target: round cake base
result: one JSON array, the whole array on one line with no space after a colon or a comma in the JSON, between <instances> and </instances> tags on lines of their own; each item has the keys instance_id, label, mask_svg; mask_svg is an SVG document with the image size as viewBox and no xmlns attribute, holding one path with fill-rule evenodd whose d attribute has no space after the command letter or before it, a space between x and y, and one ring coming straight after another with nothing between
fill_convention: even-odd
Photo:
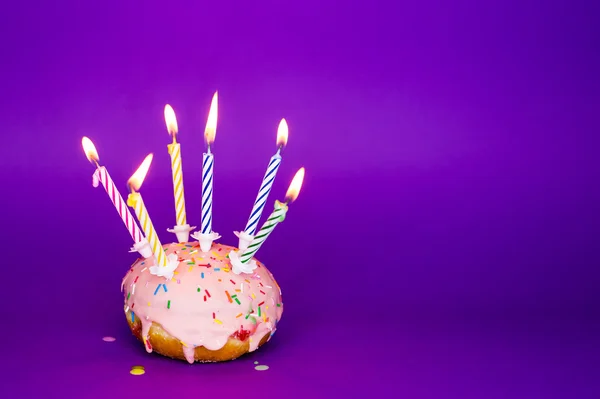
<instances>
[{"instance_id":1,"label":"round cake base","mask_svg":"<svg viewBox=\"0 0 600 399\"><path fill-rule=\"evenodd\" d=\"M196 362L217 362L233 360L243 355L248 352L250 347L248 340L242 341L230 337L225 345L220 350L209 350L204 347L197 347L194 351L194 357ZM152 350L164 356L172 358L187 361L183 351L183 347L181 342L167 333L159 324L152 323L149 332L148 337ZM132 324L130 311L126 314L128 324L134 336L144 344L142 334L142 325L137 317ZM259 347L266 343L269 339L270 333L268 333L260 340Z\"/></svg>"}]
</instances>

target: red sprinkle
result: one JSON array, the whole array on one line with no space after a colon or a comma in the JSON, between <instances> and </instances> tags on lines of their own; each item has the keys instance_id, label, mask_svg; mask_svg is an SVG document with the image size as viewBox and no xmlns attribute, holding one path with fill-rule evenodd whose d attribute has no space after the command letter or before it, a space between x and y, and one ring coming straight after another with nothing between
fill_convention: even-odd
<instances>
[{"instance_id":1,"label":"red sprinkle","mask_svg":"<svg viewBox=\"0 0 600 399\"><path fill-rule=\"evenodd\" d=\"M207 299L206 295L204 295L204 296L204 300L206 303Z\"/></svg>"},{"instance_id":2,"label":"red sprinkle","mask_svg":"<svg viewBox=\"0 0 600 399\"><path fill-rule=\"evenodd\" d=\"M248 330L244 330L242 326L240 329L241 330L236 331L232 336L235 338L239 339L240 341L244 341L248 339L250 335L250 331Z\"/></svg>"},{"instance_id":3,"label":"red sprinkle","mask_svg":"<svg viewBox=\"0 0 600 399\"><path fill-rule=\"evenodd\" d=\"M261 290L258 291L260 292L264 295L266 295L266 293Z\"/></svg>"},{"instance_id":4,"label":"red sprinkle","mask_svg":"<svg viewBox=\"0 0 600 399\"><path fill-rule=\"evenodd\" d=\"M265 302L264 301L258 304L259 307L263 305Z\"/></svg>"},{"instance_id":5,"label":"red sprinkle","mask_svg":"<svg viewBox=\"0 0 600 399\"><path fill-rule=\"evenodd\" d=\"M235 285L236 283L231 279L230 278L230 282Z\"/></svg>"},{"instance_id":6,"label":"red sprinkle","mask_svg":"<svg viewBox=\"0 0 600 399\"><path fill-rule=\"evenodd\" d=\"M205 289L205 291L209 298L211 297L211 296L208 290Z\"/></svg>"},{"instance_id":7,"label":"red sprinkle","mask_svg":"<svg viewBox=\"0 0 600 399\"><path fill-rule=\"evenodd\" d=\"M135 278L134 283L136 283L138 281L139 277L139 275Z\"/></svg>"},{"instance_id":8,"label":"red sprinkle","mask_svg":"<svg viewBox=\"0 0 600 399\"><path fill-rule=\"evenodd\" d=\"M133 309L135 304L134 302L131 306L131 309Z\"/></svg>"},{"instance_id":9,"label":"red sprinkle","mask_svg":"<svg viewBox=\"0 0 600 399\"><path fill-rule=\"evenodd\" d=\"M214 312L212 314L214 320L216 317L216 316Z\"/></svg>"}]
</instances>

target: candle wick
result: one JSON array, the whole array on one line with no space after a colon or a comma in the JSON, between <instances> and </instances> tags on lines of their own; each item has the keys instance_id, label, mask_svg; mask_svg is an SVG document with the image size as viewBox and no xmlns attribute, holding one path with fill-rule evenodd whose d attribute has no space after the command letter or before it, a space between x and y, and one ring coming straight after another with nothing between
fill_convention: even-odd
<instances>
[{"instance_id":1,"label":"candle wick","mask_svg":"<svg viewBox=\"0 0 600 399\"><path fill-rule=\"evenodd\" d=\"M210 147L211 147L210 143L207 143L207 154L211 155L209 154L211 154L211 150Z\"/></svg>"}]
</instances>

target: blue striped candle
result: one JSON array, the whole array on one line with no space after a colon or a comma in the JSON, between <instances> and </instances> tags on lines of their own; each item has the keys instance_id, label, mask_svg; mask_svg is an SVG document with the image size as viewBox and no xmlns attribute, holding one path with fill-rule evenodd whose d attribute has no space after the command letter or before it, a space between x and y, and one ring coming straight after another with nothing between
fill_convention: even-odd
<instances>
[{"instance_id":1,"label":"blue striped candle","mask_svg":"<svg viewBox=\"0 0 600 399\"><path fill-rule=\"evenodd\" d=\"M213 173L214 157L209 148L208 152L203 154L203 165L202 169L203 173L202 182L202 204L201 213L201 234L208 234L212 232L212 205L213 183Z\"/></svg>"},{"instance_id":2,"label":"blue striped candle","mask_svg":"<svg viewBox=\"0 0 600 399\"><path fill-rule=\"evenodd\" d=\"M271 158L264 176L251 212L244 231L247 235L254 235L258 226L262 213L275 179L277 172L282 160L280 153L282 148L286 145L289 131L287 123L285 119L282 119L278 127L277 134L277 143L278 149L276 154Z\"/></svg>"},{"instance_id":3,"label":"blue striped candle","mask_svg":"<svg viewBox=\"0 0 600 399\"><path fill-rule=\"evenodd\" d=\"M270 192L279 167L282 159L279 150L270 160L260 188L253 206L252 210L245 228L244 232L250 235L254 235Z\"/></svg>"}]
</instances>

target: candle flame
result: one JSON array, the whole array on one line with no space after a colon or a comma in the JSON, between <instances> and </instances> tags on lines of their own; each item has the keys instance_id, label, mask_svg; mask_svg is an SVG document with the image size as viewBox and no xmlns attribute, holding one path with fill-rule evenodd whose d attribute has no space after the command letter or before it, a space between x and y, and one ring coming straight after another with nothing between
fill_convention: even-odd
<instances>
[{"instance_id":1,"label":"candle flame","mask_svg":"<svg viewBox=\"0 0 600 399\"><path fill-rule=\"evenodd\" d=\"M176 135L177 135L178 131L177 119L176 118L175 113L172 107L168 104L166 104L164 110L164 115L167 128L168 132L174 139Z\"/></svg>"},{"instance_id":2,"label":"candle flame","mask_svg":"<svg viewBox=\"0 0 600 399\"><path fill-rule=\"evenodd\" d=\"M277 134L277 145L278 147L282 147L286 145L288 140L288 137L289 129L286 121L284 117L280 122L278 127Z\"/></svg>"},{"instance_id":3,"label":"candle flame","mask_svg":"<svg viewBox=\"0 0 600 399\"><path fill-rule=\"evenodd\" d=\"M82 143L83 149L88 160L91 162L97 163L99 161L99 157L96 149L94 144L93 143L89 138L84 136L82 139Z\"/></svg>"},{"instance_id":4,"label":"candle flame","mask_svg":"<svg viewBox=\"0 0 600 399\"><path fill-rule=\"evenodd\" d=\"M208 117L206 126L205 131L205 136L207 144L209 145L213 143L215 139L216 133L218 113L218 90L213 96Z\"/></svg>"},{"instance_id":5,"label":"candle flame","mask_svg":"<svg viewBox=\"0 0 600 399\"><path fill-rule=\"evenodd\" d=\"M132 191L137 191L140 189L143 182L145 178L151 164L153 157L152 153L147 155L142 163L128 181L128 185Z\"/></svg>"},{"instance_id":6,"label":"candle flame","mask_svg":"<svg viewBox=\"0 0 600 399\"><path fill-rule=\"evenodd\" d=\"M296 173L286 193L285 199L286 203L288 202L292 202L297 199L302 185L305 173L304 167L301 167Z\"/></svg>"}]
</instances>

